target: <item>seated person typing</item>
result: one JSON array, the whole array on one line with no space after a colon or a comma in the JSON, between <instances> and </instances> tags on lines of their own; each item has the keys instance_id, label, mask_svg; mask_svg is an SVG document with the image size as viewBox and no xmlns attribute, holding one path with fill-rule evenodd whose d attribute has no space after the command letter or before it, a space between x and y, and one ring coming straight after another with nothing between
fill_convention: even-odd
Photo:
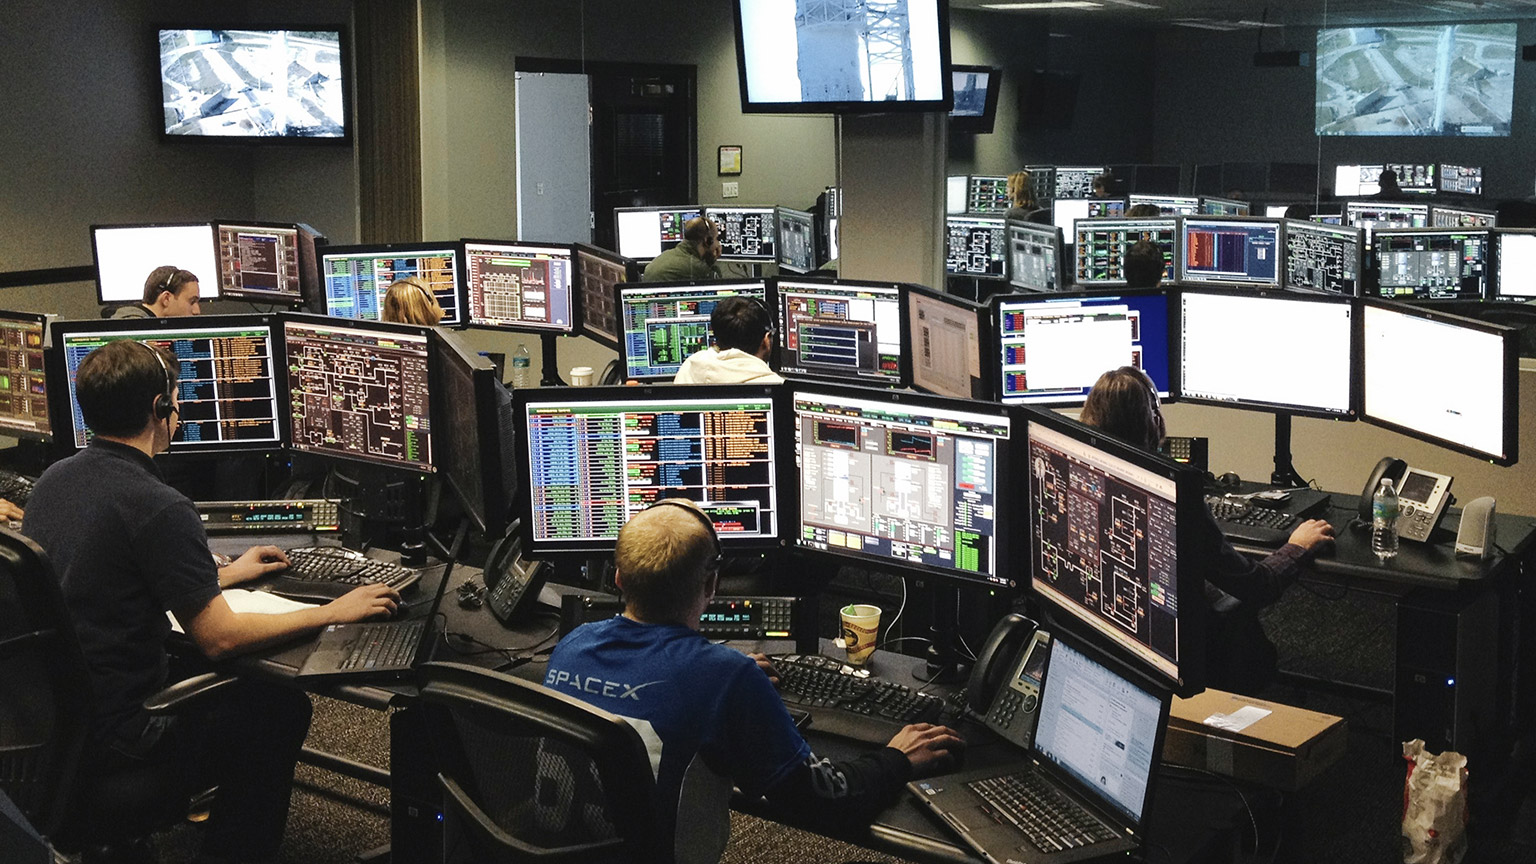
<instances>
[{"instance_id":1,"label":"seated person typing","mask_svg":"<svg viewBox=\"0 0 1536 864\"><path fill-rule=\"evenodd\" d=\"M361 587L326 605L282 614L236 614L219 590L285 567L283 551L273 546L255 547L217 570L198 514L191 501L165 484L152 457L166 448L178 422L175 363L157 348L123 339L96 349L80 361L76 393L85 422L95 436L85 450L48 468L37 482L28 503L22 531L44 548L54 567L89 666L96 702L82 770L108 773L154 763L171 765L191 790L219 786L198 862L275 862L288 810L294 766L309 725L310 702L302 691L244 678L214 693L216 704L205 717L150 717L141 704L169 682L167 611L173 613L199 651L213 661L315 632L324 626L390 614L399 597L381 584Z\"/></svg>"},{"instance_id":2,"label":"seated person typing","mask_svg":"<svg viewBox=\"0 0 1536 864\"><path fill-rule=\"evenodd\" d=\"M711 327L715 344L686 358L673 381L680 384L781 384L784 379L770 369L766 361L772 350L773 326L770 313L762 302L752 297L737 296L725 298L716 304L711 314Z\"/></svg>"},{"instance_id":3,"label":"seated person typing","mask_svg":"<svg viewBox=\"0 0 1536 864\"><path fill-rule=\"evenodd\" d=\"M631 720L651 750L664 822L672 832L686 776L692 778L698 763L729 779L749 797L763 796L804 822L835 828L867 823L893 801L907 780L941 773L953 763L952 753L964 744L948 727L920 723L905 727L883 749L840 764L815 757L774 690L774 674L765 657L754 658L708 640L698 632L699 620L715 592L720 551L712 524L695 505L682 499L665 499L634 516L619 533L615 550L616 580L626 602L623 615L578 627L557 645L550 658L544 685Z\"/></svg>"}]
</instances>

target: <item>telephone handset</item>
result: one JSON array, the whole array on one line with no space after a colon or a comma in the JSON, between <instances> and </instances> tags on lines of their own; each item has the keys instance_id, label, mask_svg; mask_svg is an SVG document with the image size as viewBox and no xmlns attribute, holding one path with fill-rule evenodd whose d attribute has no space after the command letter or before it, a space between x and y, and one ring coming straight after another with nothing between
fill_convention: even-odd
<instances>
[{"instance_id":1,"label":"telephone handset","mask_svg":"<svg viewBox=\"0 0 1536 864\"><path fill-rule=\"evenodd\" d=\"M1015 613L1008 613L996 625L983 644L971 672L966 691L968 705L976 713L984 712L991 706L993 698L1004 678L1012 669L1019 650L1038 626L1033 621Z\"/></svg>"},{"instance_id":2,"label":"telephone handset","mask_svg":"<svg viewBox=\"0 0 1536 864\"><path fill-rule=\"evenodd\" d=\"M1372 519L1372 500L1384 476L1391 478L1399 498L1400 516L1397 525L1400 538L1422 542L1427 541L1454 497L1449 492L1454 477L1407 466L1406 461L1385 456L1378 462L1362 491L1359 506L1359 518L1368 525Z\"/></svg>"}]
</instances>

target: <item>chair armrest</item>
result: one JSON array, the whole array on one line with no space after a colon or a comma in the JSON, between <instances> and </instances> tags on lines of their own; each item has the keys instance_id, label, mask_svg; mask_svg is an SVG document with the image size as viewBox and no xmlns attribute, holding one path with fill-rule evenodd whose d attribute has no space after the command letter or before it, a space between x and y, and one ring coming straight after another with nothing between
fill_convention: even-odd
<instances>
[{"instance_id":1,"label":"chair armrest","mask_svg":"<svg viewBox=\"0 0 1536 864\"><path fill-rule=\"evenodd\" d=\"M151 715L176 714L194 705L215 691L235 681L237 677L219 672L206 672L177 682L163 689L145 700L144 707Z\"/></svg>"}]
</instances>

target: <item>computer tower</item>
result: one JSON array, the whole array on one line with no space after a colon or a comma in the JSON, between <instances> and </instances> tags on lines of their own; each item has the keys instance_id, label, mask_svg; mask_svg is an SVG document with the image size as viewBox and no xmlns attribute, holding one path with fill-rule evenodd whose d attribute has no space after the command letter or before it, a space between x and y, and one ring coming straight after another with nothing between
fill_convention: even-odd
<instances>
[{"instance_id":1,"label":"computer tower","mask_svg":"<svg viewBox=\"0 0 1536 864\"><path fill-rule=\"evenodd\" d=\"M1496 732L1498 620L1497 592L1488 589L1469 596L1448 591L1420 590L1402 598L1397 605L1396 661L1394 696L1394 731L1397 742L1422 738L1431 752L1453 750L1469 756Z\"/></svg>"},{"instance_id":2,"label":"computer tower","mask_svg":"<svg viewBox=\"0 0 1536 864\"><path fill-rule=\"evenodd\" d=\"M443 793L437 779L438 769L425 723L425 711L418 707L391 713L391 779L390 798L391 820L391 862L439 862L443 860Z\"/></svg>"}]
</instances>

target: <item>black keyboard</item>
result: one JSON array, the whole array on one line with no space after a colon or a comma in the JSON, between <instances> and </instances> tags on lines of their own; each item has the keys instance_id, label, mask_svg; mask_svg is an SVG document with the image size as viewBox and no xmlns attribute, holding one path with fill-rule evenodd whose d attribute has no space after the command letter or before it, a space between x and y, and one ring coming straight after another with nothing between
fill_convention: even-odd
<instances>
[{"instance_id":1,"label":"black keyboard","mask_svg":"<svg viewBox=\"0 0 1536 864\"><path fill-rule=\"evenodd\" d=\"M1102 823L1083 807L1066 796L1035 770L973 781L966 784L983 799L991 810L1020 829L1040 852L1050 853L1087 846L1115 839L1115 831Z\"/></svg>"},{"instance_id":2,"label":"black keyboard","mask_svg":"<svg viewBox=\"0 0 1536 864\"><path fill-rule=\"evenodd\" d=\"M826 656L788 654L770 658L780 677L779 691L784 704L810 712L813 728L821 732L871 743L884 744L905 725L923 722L937 722L945 705L941 698L877 677L857 674L854 668Z\"/></svg>"},{"instance_id":3,"label":"black keyboard","mask_svg":"<svg viewBox=\"0 0 1536 864\"><path fill-rule=\"evenodd\" d=\"M373 559L355 551L336 546L294 548L285 551L290 563L288 568L262 585L261 590L298 600L325 602L343 595L360 585L382 582L400 591L420 580L419 570L395 563Z\"/></svg>"},{"instance_id":4,"label":"black keyboard","mask_svg":"<svg viewBox=\"0 0 1536 864\"><path fill-rule=\"evenodd\" d=\"M1254 544L1279 547L1286 542L1298 521L1297 516L1285 511L1255 506L1243 500L1208 494L1204 501L1222 532L1230 540L1246 541Z\"/></svg>"},{"instance_id":5,"label":"black keyboard","mask_svg":"<svg viewBox=\"0 0 1536 864\"><path fill-rule=\"evenodd\" d=\"M30 496L34 483L30 478L5 469L0 469L0 497L11 502L19 507L25 508Z\"/></svg>"},{"instance_id":6,"label":"black keyboard","mask_svg":"<svg viewBox=\"0 0 1536 864\"><path fill-rule=\"evenodd\" d=\"M414 659L425 624L422 620L400 623L386 623L366 626L358 632L351 651L341 664L342 670L408 667Z\"/></svg>"}]
</instances>

